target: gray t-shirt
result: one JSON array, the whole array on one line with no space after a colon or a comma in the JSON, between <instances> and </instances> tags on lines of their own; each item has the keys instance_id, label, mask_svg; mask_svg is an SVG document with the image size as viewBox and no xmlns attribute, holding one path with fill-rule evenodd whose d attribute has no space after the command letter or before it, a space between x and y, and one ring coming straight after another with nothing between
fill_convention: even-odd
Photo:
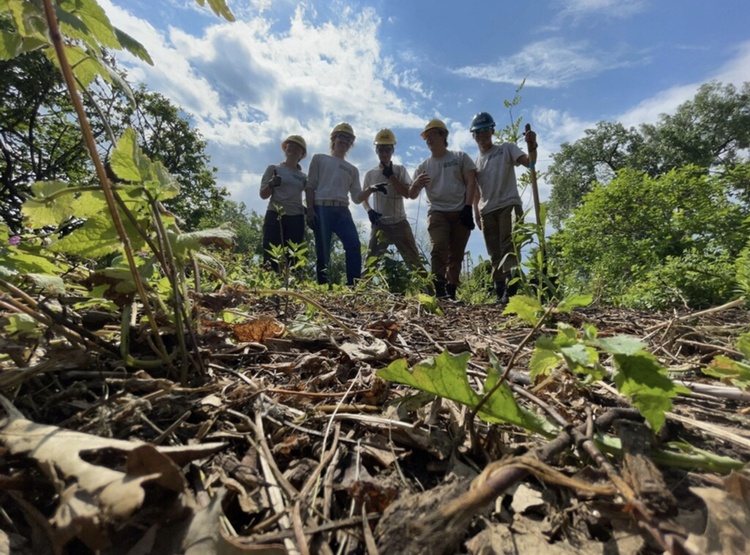
<instances>
[{"instance_id":1,"label":"gray t-shirt","mask_svg":"<svg viewBox=\"0 0 750 555\"><path fill-rule=\"evenodd\" d=\"M374 210L382 214L381 223L387 225L398 223L405 220L407 216L404 207L404 198L382 173L383 169L382 163L377 166L367 171L364 178L363 187L365 189L372 185L383 182L388 182L387 189L387 194L376 192L370 196L370 204ZM401 165L393 164L394 175L408 188L412 181L405 167Z\"/></svg>"},{"instance_id":2,"label":"gray t-shirt","mask_svg":"<svg viewBox=\"0 0 750 555\"><path fill-rule=\"evenodd\" d=\"M272 188L272 192L269 202L267 210L279 212L280 211L285 215L299 215L304 213L304 209L302 201L302 193L304 189L306 181L306 175L298 165L298 169L293 169L283 164L269 165L265 171L261 179L261 190L272 177L275 169L282 181L280 186Z\"/></svg>"},{"instance_id":3,"label":"gray t-shirt","mask_svg":"<svg viewBox=\"0 0 750 555\"><path fill-rule=\"evenodd\" d=\"M485 215L508 206L517 205L521 206L522 202L518 190L515 172L516 160L525 154L518 146L512 143L503 143L499 145L494 145L486 152L479 155L476 160L477 174L477 182L480 193L479 209L481 214Z\"/></svg>"},{"instance_id":4,"label":"gray t-shirt","mask_svg":"<svg viewBox=\"0 0 750 555\"><path fill-rule=\"evenodd\" d=\"M362 190L360 182L358 168L344 159L324 154L315 154L311 161L308 174L307 188L315 191L315 201L339 201L347 203L347 195L348 193L353 203L357 204L361 203L358 198Z\"/></svg>"},{"instance_id":5,"label":"gray t-shirt","mask_svg":"<svg viewBox=\"0 0 750 555\"><path fill-rule=\"evenodd\" d=\"M430 211L461 211L466 203L466 185L463 174L476 169L475 164L465 152L448 150L445 155L439 158L430 157L420 163L413 174L414 179L424 171L430 176L431 182L425 189Z\"/></svg>"}]
</instances>

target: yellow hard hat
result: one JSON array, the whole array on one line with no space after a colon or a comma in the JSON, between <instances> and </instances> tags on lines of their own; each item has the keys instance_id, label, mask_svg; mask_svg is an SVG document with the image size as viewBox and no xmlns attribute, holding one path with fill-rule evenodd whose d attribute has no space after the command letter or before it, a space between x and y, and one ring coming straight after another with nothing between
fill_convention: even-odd
<instances>
[{"instance_id":1,"label":"yellow hard hat","mask_svg":"<svg viewBox=\"0 0 750 555\"><path fill-rule=\"evenodd\" d=\"M449 132L445 124L442 120L438 119L432 119L426 124L422 133L421 132L421 137L424 138L427 132L432 129L440 129L446 132L447 136Z\"/></svg>"},{"instance_id":2,"label":"yellow hard hat","mask_svg":"<svg viewBox=\"0 0 750 555\"><path fill-rule=\"evenodd\" d=\"M340 132L348 134L355 138L356 137L350 124L346 122L341 122L334 127L331 133L331 138L334 138L336 134Z\"/></svg>"},{"instance_id":3,"label":"yellow hard hat","mask_svg":"<svg viewBox=\"0 0 750 555\"><path fill-rule=\"evenodd\" d=\"M389 129L383 128L376 134L374 142L375 145L395 145L397 144L395 136L393 132Z\"/></svg>"},{"instance_id":4,"label":"yellow hard hat","mask_svg":"<svg viewBox=\"0 0 750 555\"><path fill-rule=\"evenodd\" d=\"M292 142L302 147L303 151L303 155L300 160L305 158L307 150L306 142L302 136L298 135L290 135L281 143L282 151L285 151L287 143Z\"/></svg>"}]
</instances>

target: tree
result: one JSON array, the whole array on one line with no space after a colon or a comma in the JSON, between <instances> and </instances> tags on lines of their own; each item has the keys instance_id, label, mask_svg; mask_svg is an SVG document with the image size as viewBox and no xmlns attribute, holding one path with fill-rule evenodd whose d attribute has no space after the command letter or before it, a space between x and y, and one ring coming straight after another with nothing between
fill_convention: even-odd
<instances>
[{"instance_id":1,"label":"tree","mask_svg":"<svg viewBox=\"0 0 750 555\"><path fill-rule=\"evenodd\" d=\"M41 51L33 51L0 63L0 215L14 232L19 232L21 227L20 207L34 182L58 180L78 184L91 184L95 178L67 92L64 88L57 70ZM219 212L228 193L215 185L216 168L211 166L205 142L186 116L165 97L141 87L132 93L132 98L122 89L98 81L86 90L84 102L102 158L106 161L115 141L128 126L135 129L142 149L151 158L162 163L181 185L180 195L167 203L167 207L180 218L185 229L194 229L205 216Z\"/></svg>"},{"instance_id":2,"label":"tree","mask_svg":"<svg viewBox=\"0 0 750 555\"><path fill-rule=\"evenodd\" d=\"M653 177L663 175L671 170L692 164L706 171L727 171L743 160L743 153L750 145L750 83L745 82L739 92L734 86L711 82L701 86L694 99L679 106L673 115L662 115L656 124L643 125L638 129L626 129L619 123L600 122L595 129L585 131L585 137L572 144L564 143L559 153L553 154L553 162L547 173L547 179L552 185L549 207L550 222L559 229L563 222L580 203L585 195L598 183L606 184L622 169L629 168Z\"/></svg>"},{"instance_id":3,"label":"tree","mask_svg":"<svg viewBox=\"0 0 750 555\"><path fill-rule=\"evenodd\" d=\"M735 261L747 242L746 220L750 215L748 203L737 202L732 193L736 173L746 175L750 166L747 162L725 175L709 175L701 167L689 166L652 178L639 171L624 169L607 185L598 184L587 194L562 231L551 238L560 253L560 263L565 283L578 289L599 289L605 302L654 309L686 304L692 307L708 306L728 300L734 287Z\"/></svg>"},{"instance_id":4,"label":"tree","mask_svg":"<svg viewBox=\"0 0 750 555\"><path fill-rule=\"evenodd\" d=\"M161 162L181 185L181 193L175 198L164 204L180 218L184 228L190 230L198 228L201 220L219 214L225 210L232 212L235 207L224 207L228 194L225 189L216 187L216 168L210 165L210 158L206 151L206 143L197 129L191 127L189 117L185 114L167 98L158 93L148 91L142 84L134 93L135 103L128 102L126 96L114 90L110 97L99 96L98 101L105 100L108 104L107 108L109 123L117 135L130 125L137 131L139 145L152 160Z\"/></svg>"},{"instance_id":5,"label":"tree","mask_svg":"<svg viewBox=\"0 0 750 555\"><path fill-rule=\"evenodd\" d=\"M82 143L67 91L62 86L57 69L41 52L32 52L7 61L0 61L0 176L0 214L14 232L19 232L21 227L20 207L33 181L80 180L90 173L88 157Z\"/></svg>"}]
</instances>

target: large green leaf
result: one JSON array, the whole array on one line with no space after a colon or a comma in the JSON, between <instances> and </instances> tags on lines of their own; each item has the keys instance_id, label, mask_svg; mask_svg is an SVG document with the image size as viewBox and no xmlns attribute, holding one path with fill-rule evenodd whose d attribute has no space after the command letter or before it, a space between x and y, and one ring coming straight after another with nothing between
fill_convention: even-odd
<instances>
[{"instance_id":1,"label":"large green leaf","mask_svg":"<svg viewBox=\"0 0 750 555\"><path fill-rule=\"evenodd\" d=\"M128 128L119 139L113 152L110 160L111 168L117 177L125 181L134 182L141 182L143 178L139 168L140 164L141 153L137 144L135 131L131 128Z\"/></svg>"},{"instance_id":2,"label":"large green leaf","mask_svg":"<svg viewBox=\"0 0 750 555\"><path fill-rule=\"evenodd\" d=\"M176 258L183 259L191 252L199 249L203 246L211 245L215 245L221 248L228 248L232 246L235 234L233 230L229 228L214 228L176 234L171 234L170 239L172 243L173 254Z\"/></svg>"},{"instance_id":3,"label":"large green leaf","mask_svg":"<svg viewBox=\"0 0 750 555\"><path fill-rule=\"evenodd\" d=\"M88 219L81 228L77 229L72 233L53 243L48 247L52 251L89 258L99 258L120 251L122 246L120 239L108 213L97 215Z\"/></svg>"},{"instance_id":4,"label":"large green leaf","mask_svg":"<svg viewBox=\"0 0 750 555\"><path fill-rule=\"evenodd\" d=\"M61 31L68 37L80 40L98 51L99 45L114 49L121 49L120 44L117 40L112 26L104 11L95 0L59 0L56 6L56 13L60 23Z\"/></svg>"},{"instance_id":5,"label":"large green leaf","mask_svg":"<svg viewBox=\"0 0 750 555\"><path fill-rule=\"evenodd\" d=\"M659 432L665 421L665 414L672 409L672 399L681 393L686 394L692 393L689 389L683 386L676 384L666 375L653 356L644 351L634 355L618 354L612 355L617 371L614 376L614 381L620 393L627 395L655 432Z\"/></svg>"},{"instance_id":6,"label":"large green leaf","mask_svg":"<svg viewBox=\"0 0 750 555\"><path fill-rule=\"evenodd\" d=\"M391 381L401 383L444 398L453 400L472 408L478 405L483 396L472 389L467 379L466 366L471 355L467 353L453 355L446 351L436 357L420 362L409 369L406 360L400 359L393 362L387 367L377 372L378 377ZM507 385L503 384L488 400L478 412L478 416L487 422L501 422L513 424L542 433L549 433L543 424L544 421L527 412L521 411ZM496 384L499 377L496 367L492 366L482 391L488 391Z\"/></svg>"},{"instance_id":7,"label":"large green leaf","mask_svg":"<svg viewBox=\"0 0 750 555\"><path fill-rule=\"evenodd\" d=\"M115 32L117 39L123 48L138 58L153 66L153 61L144 46L139 42L126 33L116 28L115 27Z\"/></svg>"},{"instance_id":8,"label":"large green leaf","mask_svg":"<svg viewBox=\"0 0 750 555\"><path fill-rule=\"evenodd\" d=\"M502 314L516 314L522 319L531 325L535 325L539 319L540 315L544 312L544 308L537 299L521 295L513 295L510 299L508 304Z\"/></svg>"},{"instance_id":9,"label":"large green leaf","mask_svg":"<svg viewBox=\"0 0 750 555\"><path fill-rule=\"evenodd\" d=\"M226 4L225 0L196 0L199 5L204 6L207 1L209 6L215 14L222 17L231 22L235 21L235 18L231 11Z\"/></svg>"},{"instance_id":10,"label":"large green leaf","mask_svg":"<svg viewBox=\"0 0 750 555\"><path fill-rule=\"evenodd\" d=\"M715 357L708 367L702 370L704 374L714 377L741 389L745 390L750 388L750 365L745 361L737 361L721 355Z\"/></svg>"},{"instance_id":11,"label":"large green leaf","mask_svg":"<svg viewBox=\"0 0 750 555\"><path fill-rule=\"evenodd\" d=\"M66 183L59 181L52 182L37 182L32 185L33 196L26 200L22 207L22 212L26 220L26 225L34 230L46 226L57 226L66 221L74 215L70 202L59 202L59 197L67 193L63 192L69 187Z\"/></svg>"}]
</instances>

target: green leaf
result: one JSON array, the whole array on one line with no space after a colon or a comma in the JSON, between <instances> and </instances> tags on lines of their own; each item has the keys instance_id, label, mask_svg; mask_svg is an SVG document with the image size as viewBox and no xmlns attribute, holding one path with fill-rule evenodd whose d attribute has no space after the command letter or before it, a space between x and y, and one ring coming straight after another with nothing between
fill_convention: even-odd
<instances>
[{"instance_id":1,"label":"green leaf","mask_svg":"<svg viewBox=\"0 0 750 555\"><path fill-rule=\"evenodd\" d=\"M114 30L103 9L93 0L60 0L56 6L56 13L60 23L61 31L68 37L81 40L89 46L98 50L99 45L114 49L121 49L120 43L116 39Z\"/></svg>"},{"instance_id":2,"label":"green leaf","mask_svg":"<svg viewBox=\"0 0 750 555\"><path fill-rule=\"evenodd\" d=\"M750 333L744 333L739 336L737 344L738 349L742 352L745 358L746 359L750 360Z\"/></svg>"},{"instance_id":3,"label":"green leaf","mask_svg":"<svg viewBox=\"0 0 750 555\"><path fill-rule=\"evenodd\" d=\"M436 298L430 295L420 293L416 296L420 304L427 312L440 315L441 316L445 314L440 308L437 302Z\"/></svg>"},{"instance_id":4,"label":"green leaf","mask_svg":"<svg viewBox=\"0 0 750 555\"><path fill-rule=\"evenodd\" d=\"M436 357L420 362L409 369L406 360L400 359L393 362L387 367L376 372L379 378L407 385L463 404L471 408L475 408L483 397L472 389L467 379L466 368L471 353L453 355L445 351ZM538 418L534 418L527 413L520 411L508 386L503 384L479 411L478 416L487 422L503 422L513 424L542 433L548 433L542 423L547 422ZM488 372L488 378L483 388L486 393L499 379L497 367Z\"/></svg>"},{"instance_id":5,"label":"green leaf","mask_svg":"<svg viewBox=\"0 0 750 555\"><path fill-rule=\"evenodd\" d=\"M37 288L46 293L53 296L65 295L66 289L63 279L61 277L52 275L35 273L29 273L24 277L29 281Z\"/></svg>"},{"instance_id":6,"label":"green leaf","mask_svg":"<svg viewBox=\"0 0 750 555\"><path fill-rule=\"evenodd\" d=\"M537 323L539 316L544 310L544 308L537 299L521 295L514 295L510 299L508 304L502 314L515 314L528 323L533 326Z\"/></svg>"},{"instance_id":7,"label":"green leaf","mask_svg":"<svg viewBox=\"0 0 750 555\"><path fill-rule=\"evenodd\" d=\"M106 65L99 58L94 56L79 46L75 45L65 45L66 55L76 78L80 83L82 87L86 88L99 76L111 83L111 74ZM49 52L53 62L57 64L57 59L51 51Z\"/></svg>"},{"instance_id":8,"label":"green leaf","mask_svg":"<svg viewBox=\"0 0 750 555\"><path fill-rule=\"evenodd\" d=\"M46 226L57 226L66 221L74 214L69 202L62 202L58 200L62 192L68 189L67 183L58 181L53 182L37 182L33 184L31 189L34 196L27 199L22 206L22 212L26 220L26 225L34 230Z\"/></svg>"},{"instance_id":9,"label":"green leaf","mask_svg":"<svg viewBox=\"0 0 750 555\"><path fill-rule=\"evenodd\" d=\"M606 352L612 354L635 355L643 350L646 345L643 341L636 337L623 335L619 335L609 338L597 339L594 344Z\"/></svg>"},{"instance_id":10,"label":"green leaf","mask_svg":"<svg viewBox=\"0 0 750 555\"><path fill-rule=\"evenodd\" d=\"M123 48L136 57L153 66L153 61L144 46L139 42L126 33L116 28L115 29L115 34L119 43L123 46Z\"/></svg>"},{"instance_id":11,"label":"green leaf","mask_svg":"<svg viewBox=\"0 0 750 555\"><path fill-rule=\"evenodd\" d=\"M645 352L634 355L616 354L613 357L617 371L614 376L614 380L619 392L629 397L633 404L647 421L655 432L659 432L665 421L665 413L672 409L672 399L681 393L690 393L689 388L676 384L664 374L664 370L660 367L653 356Z\"/></svg>"},{"instance_id":12,"label":"green leaf","mask_svg":"<svg viewBox=\"0 0 750 555\"><path fill-rule=\"evenodd\" d=\"M727 383L744 390L750 388L750 365L744 362L736 361L722 355L718 355L712 361L708 367L701 371L705 374L720 379L722 382Z\"/></svg>"},{"instance_id":13,"label":"green leaf","mask_svg":"<svg viewBox=\"0 0 750 555\"><path fill-rule=\"evenodd\" d=\"M571 312L573 309L583 307L590 305L593 299L593 295L573 294L563 299L557 306L557 312L567 313Z\"/></svg>"},{"instance_id":14,"label":"green leaf","mask_svg":"<svg viewBox=\"0 0 750 555\"><path fill-rule=\"evenodd\" d=\"M53 243L49 247L50 251L91 258L97 258L120 251L122 246L120 239L108 213L89 218L81 227L74 232Z\"/></svg>"},{"instance_id":15,"label":"green leaf","mask_svg":"<svg viewBox=\"0 0 750 555\"><path fill-rule=\"evenodd\" d=\"M0 273L7 277L11 277L15 275L22 274L21 275L34 273L51 274L60 274L68 270L68 265L56 263L42 256L30 253L20 249L9 249L0 255Z\"/></svg>"},{"instance_id":16,"label":"green leaf","mask_svg":"<svg viewBox=\"0 0 750 555\"><path fill-rule=\"evenodd\" d=\"M555 350L540 348L539 343L538 343L533 352L529 363L530 377L533 379L540 375L548 376L550 372L561 364L562 360Z\"/></svg>"},{"instance_id":17,"label":"green leaf","mask_svg":"<svg viewBox=\"0 0 750 555\"><path fill-rule=\"evenodd\" d=\"M31 2L20 0L9 0L8 6L19 35L25 39L32 38L44 43L49 44L48 31L45 17L43 11L37 6Z\"/></svg>"},{"instance_id":18,"label":"green leaf","mask_svg":"<svg viewBox=\"0 0 750 555\"><path fill-rule=\"evenodd\" d=\"M12 314L7 317L8 323L2 328L10 335L16 334L24 336L36 337L40 336L42 332L39 328L39 323L32 317L26 314Z\"/></svg>"},{"instance_id":19,"label":"green leaf","mask_svg":"<svg viewBox=\"0 0 750 555\"><path fill-rule=\"evenodd\" d=\"M236 20L234 16L226 4L225 0L208 0L208 4L209 6L215 14L222 17L228 21L232 22ZM205 6L207 0L195 0L201 6Z\"/></svg>"},{"instance_id":20,"label":"green leaf","mask_svg":"<svg viewBox=\"0 0 750 555\"><path fill-rule=\"evenodd\" d=\"M88 190L80 193L70 204L71 211L77 218L84 219L95 216L104 212L108 212L108 207L102 190Z\"/></svg>"},{"instance_id":21,"label":"green leaf","mask_svg":"<svg viewBox=\"0 0 750 555\"><path fill-rule=\"evenodd\" d=\"M176 235L172 234L170 238L172 242L173 255L177 258L185 258L190 252L198 250L201 246L214 245L223 248L229 248L232 246L235 234L233 230L228 228L215 228L183 233Z\"/></svg>"},{"instance_id":22,"label":"green leaf","mask_svg":"<svg viewBox=\"0 0 750 555\"><path fill-rule=\"evenodd\" d=\"M139 163L141 156L140 150L137 144L135 131L131 128L128 128L119 139L115 148L112 154L110 162L112 170L117 177L125 181L136 182L141 182L143 179L139 167Z\"/></svg>"}]
</instances>

